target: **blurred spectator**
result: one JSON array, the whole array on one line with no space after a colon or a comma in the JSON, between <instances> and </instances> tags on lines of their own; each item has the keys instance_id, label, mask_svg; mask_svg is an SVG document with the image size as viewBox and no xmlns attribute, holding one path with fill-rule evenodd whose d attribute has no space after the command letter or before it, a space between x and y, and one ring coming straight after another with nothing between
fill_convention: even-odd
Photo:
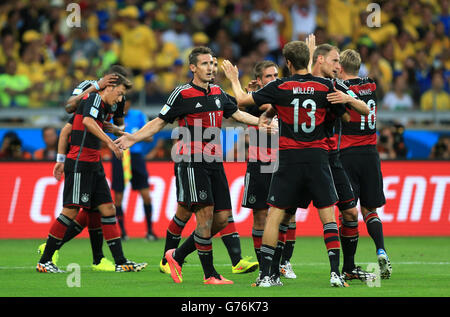
<instances>
[{"instance_id":1,"label":"blurred spectator","mask_svg":"<svg viewBox=\"0 0 450 317\"><path fill-rule=\"evenodd\" d=\"M11 58L9 58L6 63L5 68L5 72L0 75L0 103L1 107L17 107L15 106L25 107L29 105L29 99L28 95L32 84L28 77L23 74L17 74L17 64L15 60Z\"/></svg>"},{"instance_id":2,"label":"blurred spectator","mask_svg":"<svg viewBox=\"0 0 450 317\"><path fill-rule=\"evenodd\" d=\"M173 144L172 140L170 139L159 138L154 147L149 151L145 157L146 160L156 160L154 161L163 160L171 160L171 152Z\"/></svg>"},{"instance_id":3,"label":"blurred spectator","mask_svg":"<svg viewBox=\"0 0 450 317\"><path fill-rule=\"evenodd\" d=\"M448 136L441 136L438 141L432 148L429 158L432 159L450 159L450 137Z\"/></svg>"},{"instance_id":4,"label":"blurred spectator","mask_svg":"<svg viewBox=\"0 0 450 317\"><path fill-rule=\"evenodd\" d=\"M420 103L421 110L426 111L434 110L435 111L450 111L450 96L444 89L444 79L441 72L435 72L433 76L432 83L432 88L423 94L421 98Z\"/></svg>"},{"instance_id":5,"label":"blurred spectator","mask_svg":"<svg viewBox=\"0 0 450 317\"><path fill-rule=\"evenodd\" d=\"M356 23L359 18L359 14L355 1L337 0L329 0L327 3L327 18L325 26L328 34L331 40L332 39L340 48L350 43L352 35L356 28Z\"/></svg>"},{"instance_id":6,"label":"blurred spectator","mask_svg":"<svg viewBox=\"0 0 450 317\"><path fill-rule=\"evenodd\" d=\"M380 155L380 159L402 159L406 158L407 153L407 149L404 142L404 126L400 124L396 124L393 126L385 126L380 130L378 139L377 144L377 149Z\"/></svg>"},{"instance_id":7,"label":"blurred spectator","mask_svg":"<svg viewBox=\"0 0 450 317\"><path fill-rule=\"evenodd\" d=\"M406 82L406 76L402 75L398 75L394 80L394 85L393 90L388 92L385 96L382 103L382 108L389 110L398 110L402 111L407 110L412 110L414 105L411 97L406 91L407 87Z\"/></svg>"},{"instance_id":8,"label":"blurred spectator","mask_svg":"<svg viewBox=\"0 0 450 317\"><path fill-rule=\"evenodd\" d=\"M309 0L295 0L290 10L291 17L294 22L292 25L292 40L299 40L304 41L308 35L313 33L316 28L316 21L317 9L315 1Z\"/></svg>"},{"instance_id":9,"label":"blurred spectator","mask_svg":"<svg viewBox=\"0 0 450 317\"><path fill-rule=\"evenodd\" d=\"M58 147L58 137L57 130L53 127L47 126L42 129L42 137L46 147L36 150L33 154L33 159L38 160L55 160L57 155Z\"/></svg>"},{"instance_id":10,"label":"blurred spectator","mask_svg":"<svg viewBox=\"0 0 450 317\"><path fill-rule=\"evenodd\" d=\"M377 145L377 149L379 153L380 157L380 159L394 159L396 158L396 154L394 148L394 140L392 132L390 127L384 127L380 130Z\"/></svg>"},{"instance_id":11,"label":"blurred spectator","mask_svg":"<svg viewBox=\"0 0 450 317\"><path fill-rule=\"evenodd\" d=\"M142 74L149 70L153 67L154 53L156 49L156 40L153 31L146 25L140 23L139 18L139 9L135 6L127 6L127 7L119 11L119 16L123 18L125 23L123 29L119 30L121 39L120 61L123 66L132 70L134 75Z\"/></svg>"},{"instance_id":12,"label":"blurred spectator","mask_svg":"<svg viewBox=\"0 0 450 317\"><path fill-rule=\"evenodd\" d=\"M280 38L280 31L283 27L284 20L281 14L273 9L270 0L260 0L255 2L255 6L250 15L250 20L252 23L254 31L254 35L256 39L261 39L265 40L268 46L270 59L278 64L281 55Z\"/></svg>"},{"instance_id":13,"label":"blurred spectator","mask_svg":"<svg viewBox=\"0 0 450 317\"><path fill-rule=\"evenodd\" d=\"M162 38L164 43L169 43L167 42L173 43L177 46L178 50L182 53L186 50L192 47L192 41L191 36L186 29L187 25L186 24L186 17L182 14L177 14L173 22L173 28L169 29L163 33Z\"/></svg>"},{"instance_id":14,"label":"blurred spectator","mask_svg":"<svg viewBox=\"0 0 450 317\"><path fill-rule=\"evenodd\" d=\"M19 59L19 50L20 46L19 42L15 41L13 34L9 29L5 28L1 33L0 54L0 66L3 67L8 59L12 59L17 60Z\"/></svg>"},{"instance_id":15,"label":"blurred spectator","mask_svg":"<svg viewBox=\"0 0 450 317\"><path fill-rule=\"evenodd\" d=\"M32 159L32 155L28 152L23 150L22 146L22 142L18 136L14 131L9 131L4 135L0 152L0 159L7 160L28 160Z\"/></svg>"}]
</instances>

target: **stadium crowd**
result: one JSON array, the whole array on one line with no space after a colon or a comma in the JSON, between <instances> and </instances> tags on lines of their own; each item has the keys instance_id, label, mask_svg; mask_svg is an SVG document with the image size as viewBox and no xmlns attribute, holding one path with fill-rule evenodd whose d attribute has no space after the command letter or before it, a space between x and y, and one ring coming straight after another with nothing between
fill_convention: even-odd
<instances>
[{"instance_id":1,"label":"stadium crowd","mask_svg":"<svg viewBox=\"0 0 450 317\"><path fill-rule=\"evenodd\" d=\"M133 0L77 1L80 9L79 26L73 23L76 18L69 9L70 0L7 0L0 3L0 109L15 107L41 108L60 107L75 86L83 80L97 80L110 65L118 63L132 70L134 87L128 98L132 101L160 107L167 99L167 95L177 86L190 80L191 74L185 61L188 53L194 46L207 45L218 55L219 65L226 58L239 67L241 81L245 86L252 78L253 65L260 60L272 60L280 66L281 76L288 74L281 53L283 45L292 40L304 40L308 34L315 33L317 44L328 43L336 45L342 50L349 48L357 49L363 60L359 76L369 76L376 81L380 109L397 110L450 111L450 21L448 0L401 0L379 1L335 0L189 0L167 0L145 1ZM223 72L219 71L217 81L227 93L232 94L231 85L224 78ZM381 11L370 11L369 3L380 4Z\"/></svg>"},{"instance_id":2,"label":"stadium crowd","mask_svg":"<svg viewBox=\"0 0 450 317\"><path fill-rule=\"evenodd\" d=\"M190 77L185 61L187 52L195 45L208 45L219 56L219 60L227 59L238 65L244 85L251 79L253 65L259 60L270 59L283 66L280 53L284 43L296 39L304 40L307 34L315 32L318 44L327 43L335 44L342 49L353 48L360 52L364 63L360 75L373 77L377 81L384 109L450 110L449 98L450 42L449 0L375 1L381 5L379 26L370 24L378 22L367 9L369 1L341 0L276 0L244 1L227 0L157 1L119 0L98 1L88 0L77 1L80 7L80 27L68 23L70 12L65 10L70 1L19 0L15 1L2 1L0 8L1 45L0 50L0 102L3 107L38 107L58 106L62 96L66 96L75 85L85 79L97 79L111 64L120 63L134 71L134 93L145 90L148 103L163 102L172 89Z\"/></svg>"}]
</instances>

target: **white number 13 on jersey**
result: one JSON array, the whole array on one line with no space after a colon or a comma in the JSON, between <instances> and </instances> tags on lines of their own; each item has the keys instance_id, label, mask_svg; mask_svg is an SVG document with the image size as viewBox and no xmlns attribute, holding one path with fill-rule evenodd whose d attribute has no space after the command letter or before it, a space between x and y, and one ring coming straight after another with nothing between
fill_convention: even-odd
<instances>
[{"instance_id":1,"label":"white number 13 on jersey","mask_svg":"<svg viewBox=\"0 0 450 317\"><path fill-rule=\"evenodd\" d=\"M301 128L303 132L307 133L311 133L315 128L315 124L316 124L315 120L316 104L314 100L310 99L305 99L307 100L304 100L301 106L306 109L310 107L310 111L306 112L307 114L310 118L310 124L308 127L306 122L301 123ZM300 132L298 131L299 123L299 100L300 99L296 98L290 103L294 105L294 122L293 124L295 133Z\"/></svg>"}]
</instances>

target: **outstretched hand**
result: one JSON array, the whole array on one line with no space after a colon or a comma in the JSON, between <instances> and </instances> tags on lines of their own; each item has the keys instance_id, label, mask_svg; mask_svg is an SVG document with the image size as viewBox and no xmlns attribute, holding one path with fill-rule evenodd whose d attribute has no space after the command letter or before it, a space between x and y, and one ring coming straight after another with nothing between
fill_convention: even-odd
<instances>
[{"instance_id":1,"label":"outstretched hand","mask_svg":"<svg viewBox=\"0 0 450 317\"><path fill-rule=\"evenodd\" d=\"M239 71L237 67L238 66L233 66L229 60L224 60L221 66L221 67L223 70L225 75L230 81L237 80L238 80L239 76Z\"/></svg>"},{"instance_id":2,"label":"outstretched hand","mask_svg":"<svg viewBox=\"0 0 450 317\"><path fill-rule=\"evenodd\" d=\"M54 176L56 180L60 181L64 173L64 163L62 162L57 162L54 167L53 172L53 176Z\"/></svg>"}]
</instances>

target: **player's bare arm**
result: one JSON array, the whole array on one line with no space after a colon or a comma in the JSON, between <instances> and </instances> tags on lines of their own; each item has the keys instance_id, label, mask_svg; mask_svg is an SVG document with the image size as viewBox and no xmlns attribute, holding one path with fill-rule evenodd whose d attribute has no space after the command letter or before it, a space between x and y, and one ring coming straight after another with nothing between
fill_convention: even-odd
<instances>
[{"instance_id":1,"label":"player's bare arm","mask_svg":"<svg viewBox=\"0 0 450 317\"><path fill-rule=\"evenodd\" d=\"M107 133L111 133L118 137L122 136L123 135L125 126L124 125L120 126L118 126L110 122L104 122L103 129L103 131Z\"/></svg>"},{"instance_id":2,"label":"player's bare arm","mask_svg":"<svg viewBox=\"0 0 450 317\"><path fill-rule=\"evenodd\" d=\"M308 67L308 72L312 72L313 55L316 48L315 37L315 35L314 34L310 34L305 40L305 42L307 45L310 53L310 57Z\"/></svg>"},{"instance_id":3,"label":"player's bare arm","mask_svg":"<svg viewBox=\"0 0 450 317\"><path fill-rule=\"evenodd\" d=\"M75 112L80 102L83 98L85 96L90 93L97 92L98 90L94 85L91 85L91 86L81 93L77 95L73 96L70 97L67 101L65 107L65 109L67 113L71 113ZM101 90L105 88L105 87L109 85L113 85L116 80L117 80L118 76L114 74L110 74L106 75L97 82L100 89L99 90Z\"/></svg>"},{"instance_id":4,"label":"player's bare arm","mask_svg":"<svg viewBox=\"0 0 450 317\"><path fill-rule=\"evenodd\" d=\"M122 159L123 153L122 151L108 136L100 127L93 118L89 117L84 117L82 122L84 126L88 129L88 131L95 135L97 137L107 145L109 149L111 149L115 155L118 159Z\"/></svg>"},{"instance_id":5,"label":"player's bare arm","mask_svg":"<svg viewBox=\"0 0 450 317\"><path fill-rule=\"evenodd\" d=\"M242 88L238 77L239 71L237 67L232 65L230 61L224 60L222 67L226 77L229 79L232 85L233 92L236 98L239 109L240 108L251 105L254 105L255 103L251 94L247 94Z\"/></svg>"},{"instance_id":6,"label":"player's bare arm","mask_svg":"<svg viewBox=\"0 0 450 317\"><path fill-rule=\"evenodd\" d=\"M327 95L327 98L330 103L335 104L339 103L348 104L360 114L363 115L368 115L370 110L369 108L364 101L355 98L350 95L338 90L334 88L335 92Z\"/></svg>"},{"instance_id":7,"label":"player's bare arm","mask_svg":"<svg viewBox=\"0 0 450 317\"><path fill-rule=\"evenodd\" d=\"M64 173L64 164L65 158L67 151L68 145L68 141L70 134L72 130L72 124L68 123L66 123L66 124L61 130L58 142L58 148L57 161L53 169L53 176L59 181L60 181Z\"/></svg>"},{"instance_id":8,"label":"player's bare arm","mask_svg":"<svg viewBox=\"0 0 450 317\"><path fill-rule=\"evenodd\" d=\"M119 138L114 141L117 146L122 149L126 149L138 142L148 140L152 137L158 132L162 130L167 124L167 122L157 117L144 125L141 129L136 132L132 134L126 132Z\"/></svg>"}]
</instances>

